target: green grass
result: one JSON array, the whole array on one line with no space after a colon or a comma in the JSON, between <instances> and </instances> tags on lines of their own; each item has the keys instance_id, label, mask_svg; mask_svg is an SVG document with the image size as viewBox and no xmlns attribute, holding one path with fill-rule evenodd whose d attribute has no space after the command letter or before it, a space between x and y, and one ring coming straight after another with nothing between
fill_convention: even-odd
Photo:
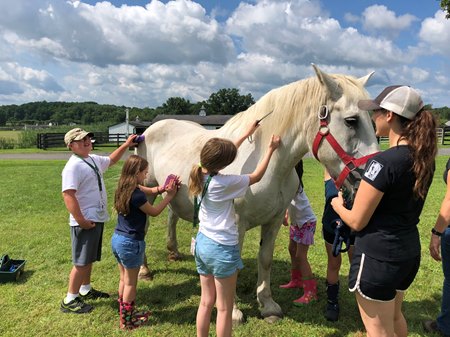
<instances>
[{"instance_id":1,"label":"green grass","mask_svg":"<svg viewBox=\"0 0 450 337\"><path fill-rule=\"evenodd\" d=\"M95 264L92 282L94 286L113 295L111 299L96 301L93 313L86 315L73 315L60 313L59 305L67 290L68 275L71 268L68 216L61 197L61 172L65 161L42 161L0 160L0 255L7 253L11 258L27 260L24 274L17 283L0 284L0 336L118 336L124 334L118 328L115 297L118 280L117 266L110 249L110 240L115 224L114 218L106 224L101 262ZM326 270L326 255L319 225L315 236L316 244L310 248L310 262L319 282L319 301L302 308L292 306L291 301L301 295L296 291L279 289L278 285L289 279L288 228L282 227L277 239L272 270L272 291L274 299L280 304L285 315L284 319L274 324L270 324L261 319L255 297L255 289L257 270L257 252L259 245L259 228L249 231L244 244L243 257L245 268L239 276L237 293L239 305L247 320L245 324L234 329L233 336L365 336L353 294L347 291L348 262L345 258L341 272L341 320L336 323L327 322L322 315L326 300L324 283ZM181 220L178 225L178 241L185 260L178 262L168 262L165 244L166 232L166 212L152 220L147 239L147 253L154 276L153 282L138 282L138 306L152 310L151 324L131 333L137 336L195 336L195 317L199 299L200 289L193 259L189 254L189 249L192 225ZM428 247L430 229L436 218L445 189L441 176L447 157L438 157L436 175L419 224L422 241L422 265L415 281L406 295L404 309L410 332L409 336L423 336L421 321L426 318L436 316L439 310L443 277L440 264L429 258ZM321 166L313 159L305 159L305 188L314 210L320 219L323 207L323 175ZM110 202L120 170L119 164L110 169L105 176ZM211 335L215 336L214 323L211 327Z\"/></svg>"},{"instance_id":2,"label":"green grass","mask_svg":"<svg viewBox=\"0 0 450 337\"><path fill-rule=\"evenodd\" d=\"M0 131L0 138L4 138L11 139L17 141L19 140L19 138L21 131Z\"/></svg>"}]
</instances>

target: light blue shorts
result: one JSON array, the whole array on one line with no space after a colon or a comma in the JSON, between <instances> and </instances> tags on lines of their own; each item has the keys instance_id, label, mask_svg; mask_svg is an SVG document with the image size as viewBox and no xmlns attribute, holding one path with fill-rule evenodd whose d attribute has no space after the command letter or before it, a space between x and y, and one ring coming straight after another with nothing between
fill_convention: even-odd
<instances>
[{"instance_id":1,"label":"light blue shorts","mask_svg":"<svg viewBox=\"0 0 450 337\"><path fill-rule=\"evenodd\" d=\"M243 269L244 266L240 254L239 245L229 246L220 244L211 239L199 232L196 237L195 256L197 271L200 275L212 275L216 278L226 278L231 276L239 270Z\"/></svg>"},{"instance_id":2,"label":"light blue shorts","mask_svg":"<svg viewBox=\"0 0 450 337\"><path fill-rule=\"evenodd\" d=\"M141 241L133 239L114 233L111 240L111 244L113 253L119 263L127 269L132 269L140 267L144 261L144 255L146 246L145 241Z\"/></svg>"}]
</instances>

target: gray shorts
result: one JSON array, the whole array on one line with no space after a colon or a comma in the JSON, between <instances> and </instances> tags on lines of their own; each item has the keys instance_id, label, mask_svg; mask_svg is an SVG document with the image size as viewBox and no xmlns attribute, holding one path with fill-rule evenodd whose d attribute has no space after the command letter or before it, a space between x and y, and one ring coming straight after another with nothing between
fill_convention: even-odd
<instances>
[{"instance_id":1,"label":"gray shorts","mask_svg":"<svg viewBox=\"0 0 450 337\"><path fill-rule=\"evenodd\" d=\"M72 226L71 229L72 255L72 261L74 265L79 266L84 266L92 263L96 261L100 261L101 257L102 239L104 227L104 223L96 223L96 227L88 230L82 228L78 226Z\"/></svg>"}]
</instances>

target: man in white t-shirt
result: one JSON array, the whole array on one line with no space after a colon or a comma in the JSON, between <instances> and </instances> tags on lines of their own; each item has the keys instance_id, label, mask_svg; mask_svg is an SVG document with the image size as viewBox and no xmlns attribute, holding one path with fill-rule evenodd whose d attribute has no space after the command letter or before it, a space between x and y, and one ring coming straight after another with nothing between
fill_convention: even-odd
<instances>
[{"instance_id":1,"label":"man in white t-shirt","mask_svg":"<svg viewBox=\"0 0 450 337\"><path fill-rule=\"evenodd\" d=\"M83 300L88 299L108 298L109 294L93 289L90 284L90 280L93 262L100 261L104 221L109 221L109 215L107 211L107 197L103 177L103 173L120 159L128 147L132 146L136 135L132 135L118 148L108 156L99 156L91 153L93 133L88 132L76 127L65 134L65 144L73 153L62 171L62 192L65 205L70 214L69 222L71 230L72 256L73 267L69 277L68 291L60 306L61 312L72 313L88 313L94 308Z\"/></svg>"}]
</instances>

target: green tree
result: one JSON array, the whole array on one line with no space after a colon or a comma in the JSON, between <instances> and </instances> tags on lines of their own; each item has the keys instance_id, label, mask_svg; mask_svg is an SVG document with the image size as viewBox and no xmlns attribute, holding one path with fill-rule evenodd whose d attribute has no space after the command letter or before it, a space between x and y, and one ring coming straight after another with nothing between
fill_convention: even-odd
<instances>
[{"instance_id":1,"label":"green tree","mask_svg":"<svg viewBox=\"0 0 450 337\"><path fill-rule=\"evenodd\" d=\"M179 115L182 114L189 114L191 105L190 101L180 97L171 97L161 106L161 110L163 114Z\"/></svg>"},{"instance_id":2,"label":"green tree","mask_svg":"<svg viewBox=\"0 0 450 337\"><path fill-rule=\"evenodd\" d=\"M221 89L217 92L212 94L211 95L206 102L205 108L209 114L216 114L233 115L239 112L244 111L253 104L256 103L255 102L251 94L243 95L239 95L239 89L233 88L226 89Z\"/></svg>"},{"instance_id":3,"label":"green tree","mask_svg":"<svg viewBox=\"0 0 450 337\"><path fill-rule=\"evenodd\" d=\"M440 6L443 11L446 12L446 18L449 19L450 17L450 0L441 0L440 2Z\"/></svg>"}]
</instances>

